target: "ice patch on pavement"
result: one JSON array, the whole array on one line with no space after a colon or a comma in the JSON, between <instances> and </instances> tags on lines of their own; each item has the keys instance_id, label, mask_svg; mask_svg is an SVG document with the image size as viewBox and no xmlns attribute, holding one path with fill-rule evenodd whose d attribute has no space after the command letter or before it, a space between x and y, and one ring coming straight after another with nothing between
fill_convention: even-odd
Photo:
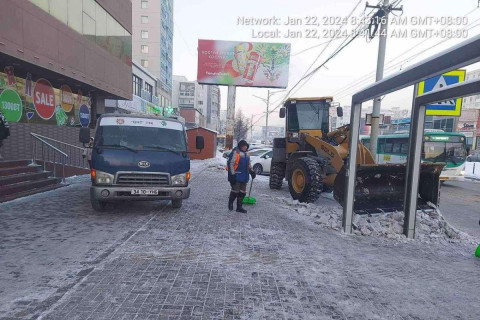
<instances>
[{"instance_id":1,"label":"ice patch on pavement","mask_svg":"<svg viewBox=\"0 0 480 320\"><path fill-rule=\"evenodd\" d=\"M479 240L453 227L446 221L438 208L430 212L420 211L417 213L416 226L416 240L424 242L443 242L454 243L477 244ZM353 232L357 235L382 237L399 240L407 240L403 232L403 228L404 212L393 212L376 215L354 215L353 226ZM275 197L269 196L284 209L293 210L299 214L313 218L315 223L329 229L340 231L342 226L342 207L337 204L330 206L320 205L313 203L302 203L297 200L284 197ZM327 193L323 198L329 198Z\"/></svg>"}]
</instances>

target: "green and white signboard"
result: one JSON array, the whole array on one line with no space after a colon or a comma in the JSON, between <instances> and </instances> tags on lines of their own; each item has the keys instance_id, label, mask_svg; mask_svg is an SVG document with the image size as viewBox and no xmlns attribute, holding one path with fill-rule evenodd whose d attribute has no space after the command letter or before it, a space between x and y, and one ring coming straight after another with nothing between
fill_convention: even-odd
<instances>
[{"instance_id":1,"label":"green and white signboard","mask_svg":"<svg viewBox=\"0 0 480 320\"><path fill-rule=\"evenodd\" d=\"M5 89L0 95L0 108L7 121L12 122L17 122L21 119L23 110L23 106L20 97L16 91L9 89Z\"/></svg>"}]
</instances>

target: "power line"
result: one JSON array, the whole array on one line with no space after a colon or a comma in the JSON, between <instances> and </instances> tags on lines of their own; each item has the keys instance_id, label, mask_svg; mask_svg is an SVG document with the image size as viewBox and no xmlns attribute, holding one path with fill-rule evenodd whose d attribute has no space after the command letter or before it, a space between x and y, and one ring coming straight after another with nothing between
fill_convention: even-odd
<instances>
[{"instance_id":1,"label":"power line","mask_svg":"<svg viewBox=\"0 0 480 320\"><path fill-rule=\"evenodd\" d=\"M282 106L282 105L285 100L300 83L304 80L307 80L294 92L296 92L308 82L317 71L321 69L324 65L332 59L361 34L365 29L359 31L361 28L366 26L366 22L356 27L355 31L355 35L349 40L348 40L351 36L347 37L337 49L335 49L333 53L319 66L309 73L308 72L316 61L317 61L319 57L325 50L325 48L317 57L317 58L310 66L304 74L288 92L285 96L274 102L276 103L282 99L282 103L279 104L269 112L269 114L273 113L277 109ZM350 18L354 11L358 6L361 1L360 0L349 15ZM367 16L371 18L370 15L375 10L371 10ZM251 125L253 125L261 120L260 118ZM344 24L342 24L339 29L341 29ZM330 44L333 39L329 41Z\"/></svg>"},{"instance_id":2,"label":"power line","mask_svg":"<svg viewBox=\"0 0 480 320\"><path fill-rule=\"evenodd\" d=\"M295 86L291 89L290 90L283 99L284 101L286 96L287 97L288 97L293 89L302 81L306 79L307 79L302 85L302 86L310 80L313 75L319 70L328 62L332 59L337 55L347 46L354 40L358 37L360 33L357 33L345 44L340 48L339 48L329 57L320 65L309 73L300 79ZM269 110L269 114L274 112L276 110L281 106L282 106L282 103L273 108L270 112ZM258 122L261 119L258 119L254 124Z\"/></svg>"},{"instance_id":3,"label":"power line","mask_svg":"<svg viewBox=\"0 0 480 320\"><path fill-rule=\"evenodd\" d=\"M398 66L403 64L436 47L448 41L454 39L452 38L449 38L442 40L431 46L419 52L412 55L407 58L396 63L386 68L386 72L387 70L389 71L394 69ZM359 86L365 83L370 82L371 82L371 77L373 76L370 76L366 79L364 79L356 84L344 90L340 91L342 95L335 99L341 99L347 96ZM477 27L480 26L480 24L475 25L468 28L470 25L480 20L480 18L478 18L469 25L462 29L460 30L465 30L467 31ZM340 93L338 93L334 95L338 95Z\"/></svg>"},{"instance_id":4,"label":"power line","mask_svg":"<svg viewBox=\"0 0 480 320\"><path fill-rule=\"evenodd\" d=\"M362 85L363 83L370 82L370 78L375 75L375 70L364 75L358 79L350 83L345 87L335 92L334 97L345 92L350 93L352 88ZM410 53L412 49L418 46L418 44L416 44L409 48L399 55L392 59L385 64L387 65L408 53ZM386 69L387 70L391 69L411 59L414 55L395 64L391 66ZM422 51L422 53L444 42L452 39L453 38L448 38L444 40L431 47L426 50ZM469 15L474 12L478 8L474 8L463 16L465 17ZM461 30L465 29L469 26L479 20L477 19ZM451 26L448 26L440 30L446 30ZM430 38L422 42L422 44L432 39ZM400 0L396 0L398 1L394 4L398 4ZM348 94L342 96L338 99L342 98Z\"/></svg>"}]
</instances>

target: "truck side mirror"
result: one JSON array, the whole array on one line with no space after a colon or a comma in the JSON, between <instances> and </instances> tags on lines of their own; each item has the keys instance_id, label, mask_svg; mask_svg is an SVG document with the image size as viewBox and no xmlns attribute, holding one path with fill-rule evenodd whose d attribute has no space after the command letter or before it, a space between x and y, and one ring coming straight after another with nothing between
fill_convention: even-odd
<instances>
[{"instance_id":1,"label":"truck side mirror","mask_svg":"<svg viewBox=\"0 0 480 320\"><path fill-rule=\"evenodd\" d=\"M337 116L339 117L343 117L343 108L341 107L337 107Z\"/></svg>"},{"instance_id":2,"label":"truck side mirror","mask_svg":"<svg viewBox=\"0 0 480 320\"><path fill-rule=\"evenodd\" d=\"M90 129L85 127L81 127L79 133L79 142L83 144L88 144L91 136L90 133Z\"/></svg>"},{"instance_id":3,"label":"truck side mirror","mask_svg":"<svg viewBox=\"0 0 480 320\"><path fill-rule=\"evenodd\" d=\"M280 110L279 117L281 118L285 118L286 112L286 111L285 107L284 107L280 108Z\"/></svg>"},{"instance_id":4,"label":"truck side mirror","mask_svg":"<svg viewBox=\"0 0 480 320\"><path fill-rule=\"evenodd\" d=\"M202 136L196 136L196 149L201 150L205 149L204 148L204 137Z\"/></svg>"}]
</instances>

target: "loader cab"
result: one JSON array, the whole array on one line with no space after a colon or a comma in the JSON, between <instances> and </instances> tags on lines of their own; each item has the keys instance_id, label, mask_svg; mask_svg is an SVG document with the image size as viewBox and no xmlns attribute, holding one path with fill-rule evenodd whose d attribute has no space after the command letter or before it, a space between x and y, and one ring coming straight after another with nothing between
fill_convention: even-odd
<instances>
[{"instance_id":1,"label":"loader cab","mask_svg":"<svg viewBox=\"0 0 480 320\"><path fill-rule=\"evenodd\" d=\"M287 138L298 138L301 133L308 133L309 135L321 138L328 133L329 127L329 110L331 105L332 97L325 97L321 98L296 98L289 99L285 102L284 107L280 111L280 118L286 118L286 128Z\"/></svg>"}]
</instances>

